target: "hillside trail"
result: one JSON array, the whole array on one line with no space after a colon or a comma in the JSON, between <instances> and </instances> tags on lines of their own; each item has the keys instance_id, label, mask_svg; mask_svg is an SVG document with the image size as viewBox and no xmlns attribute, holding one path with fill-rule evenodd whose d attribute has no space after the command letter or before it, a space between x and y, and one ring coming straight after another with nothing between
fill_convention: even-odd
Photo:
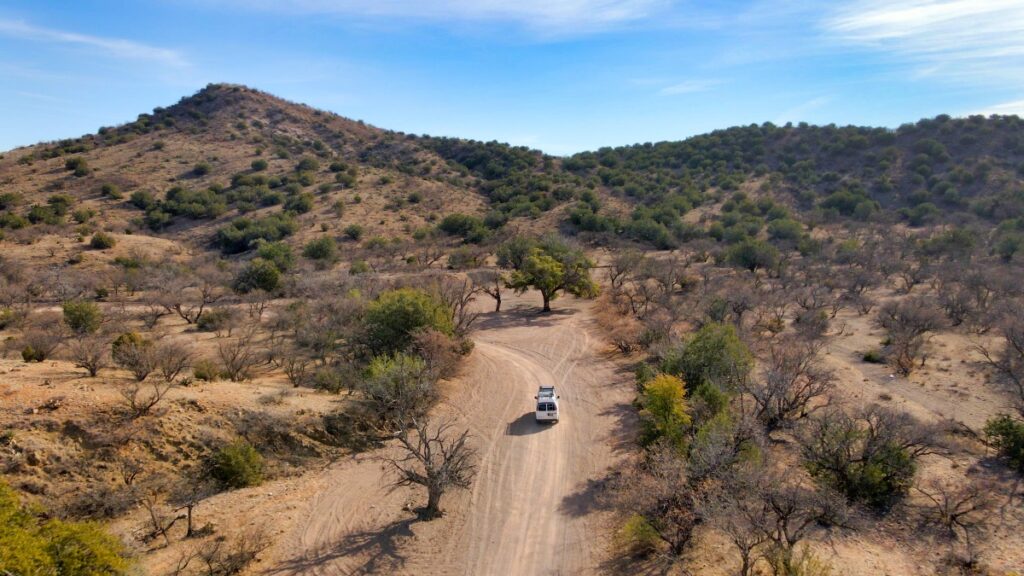
<instances>
[{"instance_id":1,"label":"hillside trail","mask_svg":"<svg viewBox=\"0 0 1024 576\"><path fill-rule=\"evenodd\" d=\"M469 490L450 493L442 503L446 516L431 522L419 522L410 510L426 500L422 490L389 487L390 473L378 453L357 456L329 468L294 531L286 537L269 572L276 574L321 574L558 575L598 573L608 548L609 515L596 496L611 472L627 457L633 432L631 378L624 367L613 362L590 312L591 304L568 299L557 301L554 313L538 315L539 303L528 296L508 299L505 311L481 315L474 335L475 347L459 377L446 385L434 418L451 418L459 430L469 428L478 456L478 475ZM557 424L536 424L533 413L534 395L541 385L555 385L561 398L562 418Z\"/></svg>"}]
</instances>

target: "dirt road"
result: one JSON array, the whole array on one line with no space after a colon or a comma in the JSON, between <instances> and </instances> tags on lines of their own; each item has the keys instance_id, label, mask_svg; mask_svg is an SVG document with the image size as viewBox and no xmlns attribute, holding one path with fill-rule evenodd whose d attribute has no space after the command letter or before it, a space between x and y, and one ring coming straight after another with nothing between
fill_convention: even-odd
<instances>
[{"instance_id":1,"label":"dirt road","mask_svg":"<svg viewBox=\"0 0 1024 576\"><path fill-rule=\"evenodd\" d=\"M529 297L508 302L507 311L482 316L475 336L476 346L461 377L444 389L445 399L437 412L470 429L479 453L479 473L471 490L452 494L442 503L448 515L434 522L417 522L409 509L422 504L424 495L418 491L389 489L387 473L380 461L369 454L338 464L325 474L322 491L311 501L297 530L287 538L274 573L359 574L376 573L501 575L582 574L598 572L607 543L607 512L601 510L594 496L609 471L625 456L630 428L630 377L607 358L586 303L559 301L560 309L549 315L537 315L537 304ZM533 418L533 395L540 384L556 384L562 400L563 416L557 425L538 425Z\"/></svg>"}]
</instances>

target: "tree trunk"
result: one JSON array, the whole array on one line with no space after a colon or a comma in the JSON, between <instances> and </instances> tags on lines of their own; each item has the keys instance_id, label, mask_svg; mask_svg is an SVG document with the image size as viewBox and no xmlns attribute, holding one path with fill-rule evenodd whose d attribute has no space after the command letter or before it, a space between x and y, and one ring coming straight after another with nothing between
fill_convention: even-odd
<instances>
[{"instance_id":1,"label":"tree trunk","mask_svg":"<svg viewBox=\"0 0 1024 576\"><path fill-rule=\"evenodd\" d=\"M542 312L551 312L550 301L551 299L549 294L545 292L542 292L543 302L543 308Z\"/></svg>"},{"instance_id":2,"label":"tree trunk","mask_svg":"<svg viewBox=\"0 0 1024 576\"><path fill-rule=\"evenodd\" d=\"M430 487L428 490L428 503L422 512L422 516L427 519L435 518L441 516L440 507L440 501L444 491L439 488Z\"/></svg>"},{"instance_id":3,"label":"tree trunk","mask_svg":"<svg viewBox=\"0 0 1024 576\"><path fill-rule=\"evenodd\" d=\"M500 292L495 296L494 297L496 301L496 305L495 312L500 312L502 303Z\"/></svg>"}]
</instances>

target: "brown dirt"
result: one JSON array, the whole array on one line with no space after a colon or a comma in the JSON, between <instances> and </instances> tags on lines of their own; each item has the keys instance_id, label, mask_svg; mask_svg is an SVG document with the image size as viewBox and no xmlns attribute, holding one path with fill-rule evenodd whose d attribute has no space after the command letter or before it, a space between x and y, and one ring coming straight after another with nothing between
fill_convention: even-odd
<instances>
[{"instance_id":1,"label":"brown dirt","mask_svg":"<svg viewBox=\"0 0 1024 576\"><path fill-rule=\"evenodd\" d=\"M511 299L506 312L482 316L476 344L463 376L448 385L436 417L450 418L471 431L479 456L479 473L470 491L450 494L443 504L448 514L433 522L418 522L412 510L424 496L414 490L389 488L389 473L376 453L338 463L323 475L323 490L309 498L304 515L272 554L279 559L268 566L273 573L540 574L582 574L598 572L607 546L607 513L596 504L603 478L627 455L631 412L629 378L606 355L587 303L558 301L556 313L540 317L534 297ZM533 418L533 396L539 384L556 384L563 401L563 419L556 425L538 425Z\"/></svg>"}]
</instances>

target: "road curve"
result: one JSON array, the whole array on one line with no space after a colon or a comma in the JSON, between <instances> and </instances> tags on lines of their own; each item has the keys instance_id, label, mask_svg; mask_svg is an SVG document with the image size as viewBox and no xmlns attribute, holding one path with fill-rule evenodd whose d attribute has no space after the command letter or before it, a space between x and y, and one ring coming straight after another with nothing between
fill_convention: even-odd
<instances>
[{"instance_id":1,"label":"road curve","mask_svg":"<svg viewBox=\"0 0 1024 576\"><path fill-rule=\"evenodd\" d=\"M607 515L593 497L605 477L625 456L631 425L629 376L609 360L586 303L566 302L552 315L538 315L533 300L513 299L507 312L483 315L474 339L477 343L462 376L444 388L444 398L435 416L454 419L460 427L469 429L479 454L478 475L470 490L449 495L443 503L445 518L431 522L417 522L409 509L422 503L424 495L409 489L391 489L379 455L363 455L338 464L325 473L320 492L310 500L302 522L288 538L281 559L270 572L293 574L383 574L564 575L598 573L607 543ZM533 396L540 384L557 386L563 413L560 423L540 425L533 420Z\"/></svg>"}]
</instances>

